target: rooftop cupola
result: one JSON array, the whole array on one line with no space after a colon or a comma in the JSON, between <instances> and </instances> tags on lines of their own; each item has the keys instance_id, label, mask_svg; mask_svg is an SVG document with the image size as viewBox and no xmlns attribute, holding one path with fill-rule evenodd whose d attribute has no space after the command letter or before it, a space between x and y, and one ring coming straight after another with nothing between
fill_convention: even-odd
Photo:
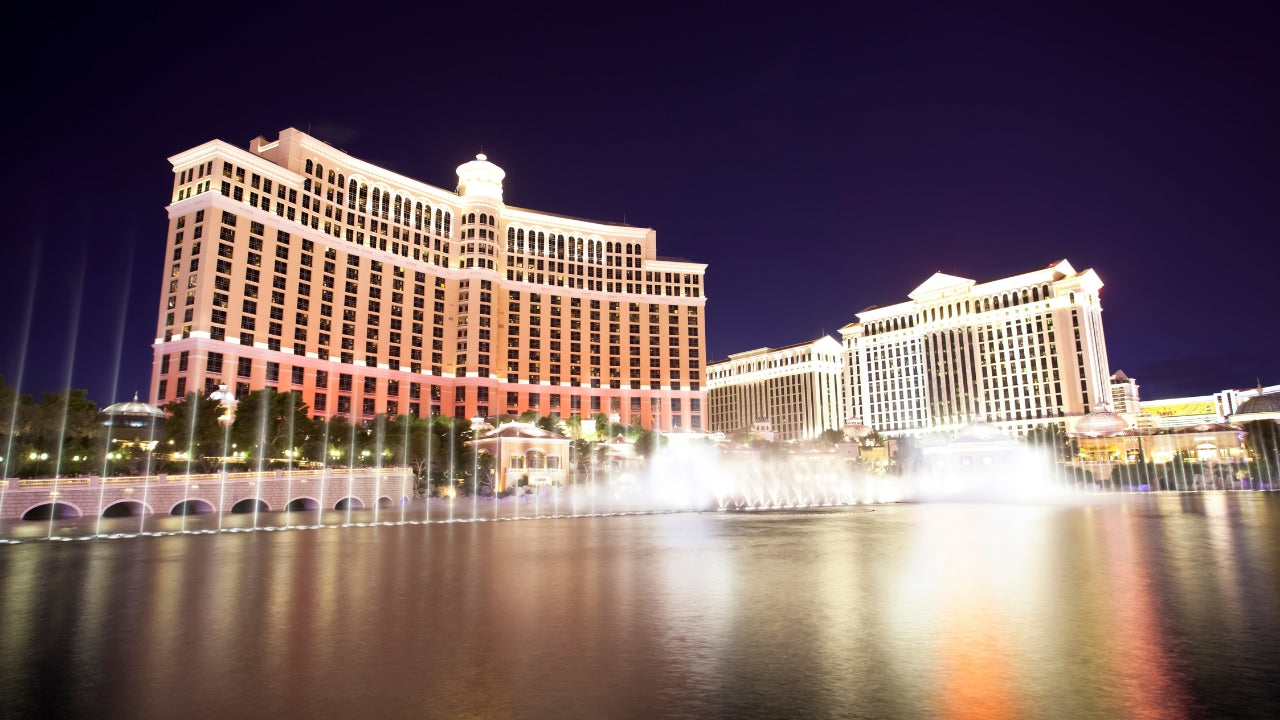
<instances>
[{"instance_id":1,"label":"rooftop cupola","mask_svg":"<svg viewBox=\"0 0 1280 720\"><path fill-rule=\"evenodd\" d=\"M502 203L502 182L506 173L498 166L488 161L487 156L482 153L477 155L475 160L467 162L459 166L456 171L459 179L457 193L464 198L487 199Z\"/></svg>"}]
</instances>

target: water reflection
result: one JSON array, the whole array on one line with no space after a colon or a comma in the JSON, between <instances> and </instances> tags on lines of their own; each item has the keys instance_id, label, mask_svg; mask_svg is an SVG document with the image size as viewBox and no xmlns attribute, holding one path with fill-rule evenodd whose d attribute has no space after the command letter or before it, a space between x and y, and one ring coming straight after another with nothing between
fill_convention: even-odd
<instances>
[{"instance_id":1,"label":"water reflection","mask_svg":"<svg viewBox=\"0 0 1280 720\"><path fill-rule=\"evenodd\" d=\"M905 505L806 513L701 513L552 520L365 527L139 538L108 543L28 543L0 548L0 704L8 716L225 717L239 715L538 717L1203 717L1277 714L1280 694L1272 671L1280 657L1275 590L1280 584L1280 502L1268 495L1208 493L1193 497L1130 497L1081 506Z\"/></svg>"}]
</instances>

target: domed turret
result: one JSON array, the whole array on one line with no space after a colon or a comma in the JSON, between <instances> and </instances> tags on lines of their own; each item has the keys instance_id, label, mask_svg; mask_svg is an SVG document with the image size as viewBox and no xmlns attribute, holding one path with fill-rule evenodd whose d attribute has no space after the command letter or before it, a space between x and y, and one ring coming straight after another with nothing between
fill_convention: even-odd
<instances>
[{"instance_id":1,"label":"domed turret","mask_svg":"<svg viewBox=\"0 0 1280 720\"><path fill-rule=\"evenodd\" d=\"M1106 407L1100 407L1086 415L1077 422L1072 432L1075 437L1110 437L1122 434L1129 429L1128 423L1121 417Z\"/></svg>"},{"instance_id":2,"label":"domed turret","mask_svg":"<svg viewBox=\"0 0 1280 720\"><path fill-rule=\"evenodd\" d=\"M476 159L460 165L456 170L459 180L457 193L465 198L490 199L501 204L503 196L502 183L505 177L505 171L496 165L488 161L487 156L482 153L476 155Z\"/></svg>"},{"instance_id":3,"label":"domed turret","mask_svg":"<svg viewBox=\"0 0 1280 720\"><path fill-rule=\"evenodd\" d=\"M1280 421L1280 392L1276 392L1264 394L1259 391L1259 394L1241 403L1235 413L1231 415L1230 420L1235 423L1259 420L1269 420Z\"/></svg>"},{"instance_id":4,"label":"domed turret","mask_svg":"<svg viewBox=\"0 0 1280 720\"><path fill-rule=\"evenodd\" d=\"M149 427L155 419L165 417L164 411L159 407L140 401L137 392L131 401L116 403L103 409L102 413L108 417L104 424L111 427Z\"/></svg>"},{"instance_id":5,"label":"domed turret","mask_svg":"<svg viewBox=\"0 0 1280 720\"><path fill-rule=\"evenodd\" d=\"M154 445L159 436L163 434L164 421L166 416L165 412L159 407L140 401L136 392L133 400L114 404L104 408L102 412L106 417L104 424L111 428L111 437L114 443L140 443Z\"/></svg>"},{"instance_id":6,"label":"domed turret","mask_svg":"<svg viewBox=\"0 0 1280 720\"><path fill-rule=\"evenodd\" d=\"M856 441L860 441L875 433L874 429L862 423L860 419L855 417L851 417L846 420L842 429L844 436L848 439Z\"/></svg>"}]
</instances>

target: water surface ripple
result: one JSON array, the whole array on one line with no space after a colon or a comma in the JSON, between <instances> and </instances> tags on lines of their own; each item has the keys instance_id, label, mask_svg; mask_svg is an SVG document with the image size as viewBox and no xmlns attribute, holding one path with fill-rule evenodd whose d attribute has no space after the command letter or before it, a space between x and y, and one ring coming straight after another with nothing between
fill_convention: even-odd
<instances>
[{"instance_id":1,"label":"water surface ripple","mask_svg":"<svg viewBox=\"0 0 1280 720\"><path fill-rule=\"evenodd\" d=\"M325 717L736 718L1145 718L1280 717L1280 496L1262 492L1115 497L1069 506L953 504L893 505L838 512L695 513L195 535L68 543L32 542L0 547L0 717L123 718Z\"/></svg>"}]
</instances>

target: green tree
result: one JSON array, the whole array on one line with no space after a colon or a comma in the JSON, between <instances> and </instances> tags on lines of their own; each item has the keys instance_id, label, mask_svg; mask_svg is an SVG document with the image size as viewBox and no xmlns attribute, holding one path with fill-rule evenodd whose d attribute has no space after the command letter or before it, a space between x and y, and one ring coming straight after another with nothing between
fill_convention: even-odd
<instances>
[{"instance_id":1,"label":"green tree","mask_svg":"<svg viewBox=\"0 0 1280 720\"><path fill-rule=\"evenodd\" d=\"M183 400L172 402L162 407L169 416L165 426L165 442L160 446L159 451L169 453L174 457L162 468L170 472L186 472L189 467L192 472L211 472L220 466L218 458L224 454L224 431L218 420L222 413L222 409L217 402L208 400L191 391ZM176 457L180 452L187 457Z\"/></svg>"},{"instance_id":2,"label":"green tree","mask_svg":"<svg viewBox=\"0 0 1280 720\"><path fill-rule=\"evenodd\" d=\"M412 466L418 475L425 473L427 458L438 453L440 449L432 446L434 439L431 433L429 421L408 415L400 415L387 424L385 445L391 452L390 458L393 464Z\"/></svg>"},{"instance_id":3,"label":"green tree","mask_svg":"<svg viewBox=\"0 0 1280 720\"><path fill-rule=\"evenodd\" d=\"M314 425L309 416L309 408L303 400L300 392L279 393L274 388L265 388L247 394L238 404L234 423L231 429L231 440L239 451L249 451L252 461L267 462L286 458L285 451L290 451L304 444L315 431Z\"/></svg>"},{"instance_id":4,"label":"green tree","mask_svg":"<svg viewBox=\"0 0 1280 720\"><path fill-rule=\"evenodd\" d=\"M104 424L105 418L98 410L96 404L87 398L87 391L80 389L71 389L55 393L43 392L39 402L33 402L28 398L20 398L19 415L16 431L23 444L36 451L45 452L52 458L61 452L67 455L101 453L105 440L106 430Z\"/></svg>"},{"instance_id":5,"label":"green tree","mask_svg":"<svg viewBox=\"0 0 1280 720\"><path fill-rule=\"evenodd\" d=\"M827 429L822 432L818 438L819 442L827 444L834 445L844 441L844 436L842 431L834 429Z\"/></svg>"},{"instance_id":6,"label":"green tree","mask_svg":"<svg viewBox=\"0 0 1280 720\"><path fill-rule=\"evenodd\" d=\"M571 469L577 478L589 472L591 464L595 455L595 450L597 443L585 438L579 438L571 441L570 446Z\"/></svg>"},{"instance_id":7,"label":"green tree","mask_svg":"<svg viewBox=\"0 0 1280 720\"><path fill-rule=\"evenodd\" d=\"M473 468L473 450L469 443L473 434L469 420L456 418L436 417L430 423L430 434L433 439L433 454L426 469L432 485L438 487L451 486L457 488L460 494L470 494ZM464 481L460 487L456 482L460 479Z\"/></svg>"},{"instance_id":8,"label":"green tree","mask_svg":"<svg viewBox=\"0 0 1280 720\"><path fill-rule=\"evenodd\" d=\"M573 413L566 419L565 423L567 432L570 438L577 439L581 438L581 425L582 419L579 413Z\"/></svg>"},{"instance_id":9,"label":"green tree","mask_svg":"<svg viewBox=\"0 0 1280 720\"><path fill-rule=\"evenodd\" d=\"M605 440L611 437L610 432L611 428L611 424L609 420L609 416L603 413L597 413L592 417L595 422L596 434L598 440Z\"/></svg>"},{"instance_id":10,"label":"green tree","mask_svg":"<svg viewBox=\"0 0 1280 720\"><path fill-rule=\"evenodd\" d=\"M11 424L15 424L14 412L19 401L16 389L6 384L3 374L0 374L0 444L0 448L5 448L6 458L5 462L8 462L8 454L12 452L9 443L14 434Z\"/></svg>"},{"instance_id":11,"label":"green tree","mask_svg":"<svg viewBox=\"0 0 1280 720\"><path fill-rule=\"evenodd\" d=\"M635 447L636 453L647 460L657 454L666 445L668 441L661 433L651 430L641 430L636 440Z\"/></svg>"},{"instance_id":12,"label":"green tree","mask_svg":"<svg viewBox=\"0 0 1280 720\"><path fill-rule=\"evenodd\" d=\"M368 434L362 426L352 426L343 416L334 416L316 423L310 440L304 442L304 457L320 460L329 466L346 466L359 461L362 451L368 448Z\"/></svg>"},{"instance_id":13,"label":"green tree","mask_svg":"<svg viewBox=\"0 0 1280 720\"><path fill-rule=\"evenodd\" d=\"M788 449L787 443L782 442L770 441L760 438L749 440L748 444L751 449L760 453L761 457L766 458L780 457L786 454Z\"/></svg>"},{"instance_id":14,"label":"green tree","mask_svg":"<svg viewBox=\"0 0 1280 720\"><path fill-rule=\"evenodd\" d=\"M539 417L536 423L538 427L549 432L557 433L561 432L559 428L560 423L558 418L555 414Z\"/></svg>"},{"instance_id":15,"label":"green tree","mask_svg":"<svg viewBox=\"0 0 1280 720\"><path fill-rule=\"evenodd\" d=\"M913 472L921 461L923 454L918 441L914 438L907 436L897 438L897 452L892 456L893 470L896 474L909 474Z\"/></svg>"},{"instance_id":16,"label":"green tree","mask_svg":"<svg viewBox=\"0 0 1280 720\"><path fill-rule=\"evenodd\" d=\"M1056 423L1040 425L1027 432L1023 438L1024 442L1031 446L1048 450L1056 460L1071 460L1074 455L1075 441L1066 434L1062 426Z\"/></svg>"},{"instance_id":17,"label":"green tree","mask_svg":"<svg viewBox=\"0 0 1280 720\"><path fill-rule=\"evenodd\" d=\"M1245 443L1251 457L1270 468L1273 474L1280 469L1280 423L1268 420L1257 420L1243 423L1241 427L1246 432Z\"/></svg>"}]
</instances>

